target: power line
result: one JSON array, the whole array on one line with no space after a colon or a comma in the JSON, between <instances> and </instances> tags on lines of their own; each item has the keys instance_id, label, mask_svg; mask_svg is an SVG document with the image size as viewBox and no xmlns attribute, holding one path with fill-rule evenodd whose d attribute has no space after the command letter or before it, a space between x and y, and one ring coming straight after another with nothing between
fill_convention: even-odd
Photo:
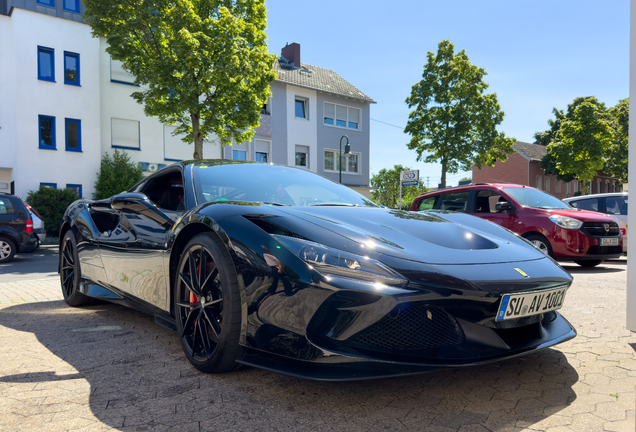
<instances>
[{"instance_id":1,"label":"power line","mask_svg":"<svg viewBox=\"0 0 636 432\"><path fill-rule=\"evenodd\" d=\"M369 119L386 125L387 125L398 128L402 130L404 130L404 127L399 126L395 125L385 122L371 118Z\"/></svg>"}]
</instances>

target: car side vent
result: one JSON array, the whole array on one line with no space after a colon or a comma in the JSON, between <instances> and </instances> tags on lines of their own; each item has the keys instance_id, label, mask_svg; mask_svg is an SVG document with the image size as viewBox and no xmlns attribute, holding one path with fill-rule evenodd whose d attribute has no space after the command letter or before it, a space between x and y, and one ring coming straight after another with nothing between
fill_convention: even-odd
<instances>
[{"instance_id":1,"label":"car side vent","mask_svg":"<svg viewBox=\"0 0 636 432\"><path fill-rule=\"evenodd\" d=\"M269 234L281 235L290 236L295 236L292 232L276 224L268 218L272 216L260 215L243 215L243 217L257 226Z\"/></svg>"},{"instance_id":2,"label":"car side vent","mask_svg":"<svg viewBox=\"0 0 636 432\"><path fill-rule=\"evenodd\" d=\"M379 321L353 336L349 341L358 346L363 346L368 349L374 349L402 351L409 351L456 345L463 343L465 339L464 333L456 320L441 308L427 306L418 306L410 308L402 304L390 312Z\"/></svg>"}]
</instances>

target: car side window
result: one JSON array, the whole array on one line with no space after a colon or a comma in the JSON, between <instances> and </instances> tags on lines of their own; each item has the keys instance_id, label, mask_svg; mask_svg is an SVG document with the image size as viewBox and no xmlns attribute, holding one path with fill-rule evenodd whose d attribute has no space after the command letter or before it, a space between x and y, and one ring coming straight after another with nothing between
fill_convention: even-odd
<instances>
[{"instance_id":1,"label":"car side window","mask_svg":"<svg viewBox=\"0 0 636 432\"><path fill-rule=\"evenodd\" d=\"M433 209L438 196L434 196L432 197L428 197L421 200L418 205L418 211L430 210Z\"/></svg>"},{"instance_id":2,"label":"car side window","mask_svg":"<svg viewBox=\"0 0 636 432\"><path fill-rule=\"evenodd\" d=\"M599 200L598 198L594 198L592 199L584 199L571 202L569 203L572 207L584 210L594 211L598 212L599 210Z\"/></svg>"},{"instance_id":3,"label":"car side window","mask_svg":"<svg viewBox=\"0 0 636 432\"><path fill-rule=\"evenodd\" d=\"M616 215L627 215L627 198L621 197L606 197L606 213Z\"/></svg>"},{"instance_id":4,"label":"car side window","mask_svg":"<svg viewBox=\"0 0 636 432\"><path fill-rule=\"evenodd\" d=\"M0 215L8 215L15 214L15 209L11 201L7 198L0 198Z\"/></svg>"},{"instance_id":5,"label":"car side window","mask_svg":"<svg viewBox=\"0 0 636 432\"><path fill-rule=\"evenodd\" d=\"M466 192L462 192L448 193L444 195L442 201L441 206L441 210L451 210L456 211L465 212L467 204L469 193L467 190Z\"/></svg>"},{"instance_id":6,"label":"car side window","mask_svg":"<svg viewBox=\"0 0 636 432\"><path fill-rule=\"evenodd\" d=\"M478 190L475 199L475 213L497 213L503 212L496 209L496 204L500 202L508 202L505 198L496 192L489 190Z\"/></svg>"},{"instance_id":7,"label":"car side window","mask_svg":"<svg viewBox=\"0 0 636 432\"><path fill-rule=\"evenodd\" d=\"M185 202L185 194L182 177L180 171L172 171L152 179L142 188L141 192L145 194L153 203L163 210L174 211L182 211L186 209Z\"/></svg>"}]
</instances>

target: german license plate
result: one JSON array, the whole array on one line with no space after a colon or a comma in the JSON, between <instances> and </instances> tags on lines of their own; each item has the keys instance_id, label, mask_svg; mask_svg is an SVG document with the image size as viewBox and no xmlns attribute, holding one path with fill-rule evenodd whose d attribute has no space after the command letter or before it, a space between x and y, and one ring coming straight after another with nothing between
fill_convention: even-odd
<instances>
[{"instance_id":1,"label":"german license plate","mask_svg":"<svg viewBox=\"0 0 636 432\"><path fill-rule=\"evenodd\" d=\"M496 321L500 321L535 315L555 310L562 307L567 288L560 288L558 289L546 290L537 292L516 294L515 295L509 294L503 296L500 305L497 315Z\"/></svg>"},{"instance_id":2,"label":"german license plate","mask_svg":"<svg viewBox=\"0 0 636 432\"><path fill-rule=\"evenodd\" d=\"M601 238L601 246L618 246L619 242L619 239L617 238Z\"/></svg>"}]
</instances>

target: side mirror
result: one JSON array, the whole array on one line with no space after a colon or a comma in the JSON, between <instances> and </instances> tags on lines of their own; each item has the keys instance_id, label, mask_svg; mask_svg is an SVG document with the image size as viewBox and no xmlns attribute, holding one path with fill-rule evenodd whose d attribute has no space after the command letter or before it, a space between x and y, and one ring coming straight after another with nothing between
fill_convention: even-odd
<instances>
[{"instance_id":1,"label":"side mirror","mask_svg":"<svg viewBox=\"0 0 636 432\"><path fill-rule=\"evenodd\" d=\"M497 212L502 211L507 211L512 209L512 208L508 202L499 202L495 204L495 208Z\"/></svg>"},{"instance_id":2,"label":"side mirror","mask_svg":"<svg viewBox=\"0 0 636 432\"><path fill-rule=\"evenodd\" d=\"M139 214L145 216L167 229L169 229L173 226L174 222L166 215L153 203L149 199L145 194L137 193L124 193L113 196L110 200L111 208L121 213L128 214Z\"/></svg>"}]
</instances>

